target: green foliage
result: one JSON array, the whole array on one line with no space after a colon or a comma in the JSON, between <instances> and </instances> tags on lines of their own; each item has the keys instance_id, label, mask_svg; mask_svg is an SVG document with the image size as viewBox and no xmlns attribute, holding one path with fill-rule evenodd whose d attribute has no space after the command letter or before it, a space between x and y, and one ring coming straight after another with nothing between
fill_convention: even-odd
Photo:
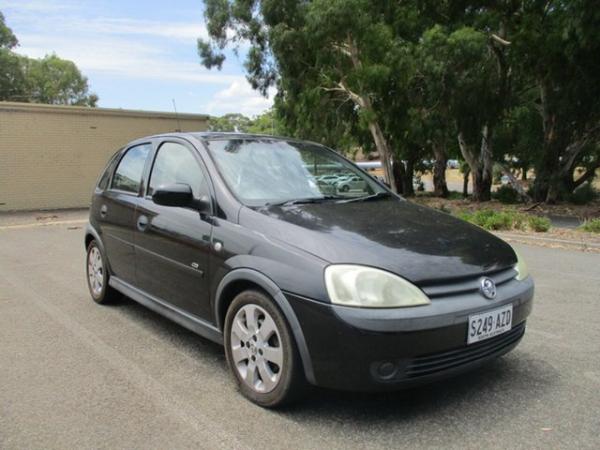
<instances>
[{"instance_id":1,"label":"green foliage","mask_svg":"<svg viewBox=\"0 0 600 450\"><path fill-rule=\"evenodd\" d=\"M449 191L447 198L447 199L452 200L460 200L464 199L462 192L454 191Z\"/></svg>"},{"instance_id":2,"label":"green foliage","mask_svg":"<svg viewBox=\"0 0 600 450\"><path fill-rule=\"evenodd\" d=\"M547 232L551 227L551 223L548 218L523 214L517 211L511 210L498 211L491 209L482 209L475 212L461 211L457 212L456 216L463 220L470 222L487 230L498 231L521 230L519 231L531 230L537 232Z\"/></svg>"},{"instance_id":3,"label":"green foliage","mask_svg":"<svg viewBox=\"0 0 600 450\"><path fill-rule=\"evenodd\" d=\"M600 165L600 44L600 11L595 0L543 1L479 2L440 2L409 0L398 3L368 0L256 0L204 0L209 39L198 41L198 53L205 67L222 68L227 47L249 46L244 66L252 86L264 94L269 87L277 86L274 114L285 134L314 140L336 147L362 147L364 152L383 148L376 140L376 127L395 158L404 161L408 179L412 180L412 170L421 160L460 154L466 160L474 179L489 195L489 187L483 182L495 161L511 169L536 168L534 196L539 199L551 199L548 191L559 189L567 195L575 189L574 174L578 166L588 170L587 180ZM513 202L513 192L503 191L500 195ZM478 189L474 189L474 197L487 198Z\"/></svg>"},{"instance_id":4,"label":"green foliage","mask_svg":"<svg viewBox=\"0 0 600 450\"><path fill-rule=\"evenodd\" d=\"M462 219L475 224L485 229L497 231L504 230L522 230L525 228L526 216L515 211L498 211L490 209L482 209L473 213L465 212L460 212L456 215Z\"/></svg>"},{"instance_id":5,"label":"green foliage","mask_svg":"<svg viewBox=\"0 0 600 450\"><path fill-rule=\"evenodd\" d=\"M504 204L515 204L520 202L520 195L514 188L509 185L503 185L498 188L494 194L494 198L495 198L499 201Z\"/></svg>"},{"instance_id":6,"label":"green foliage","mask_svg":"<svg viewBox=\"0 0 600 450\"><path fill-rule=\"evenodd\" d=\"M598 197L598 193L590 182L584 184L579 187L572 193L566 196L568 201L577 205L584 205L589 203L593 201Z\"/></svg>"},{"instance_id":7,"label":"green foliage","mask_svg":"<svg viewBox=\"0 0 600 450\"><path fill-rule=\"evenodd\" d=\"M0 49L12 49L18 45L18 41L16 37L10 28L5 24L5 20L4 16L0 11Z\"/></svg>"},{"instance_id":8,"label":"green foliage","mask_svg":"<svg viewBox=\"0 0 600 450\"><path fill-rule=\"evenodd\" d=\"M209 130L213 131L228 132L236 132L256 134L277 135L283 134L281 126L274 112L270 110L254 118L249 118L241 114L229 114L219 117L211 117L209 120Z\"/></svg>"},{"instance_id":9,"label":"green foliage","mask_svg":"<svg viewBox=\"0 0 600 450\"><path fill-rule=\"evenodd\" d=\"M547 232L551 227L551 222L548 218L544 217L536 216L529 216L527 222L530 229L536 232Z\"/></svg>"},{"instance_id":10,"label":"green foliage","mask_svg":"<svg viewBox=\"0 0 600 450\"><path fill-rule=\"evenodd\" d=\"M89 94L87 78L83 76L77 67L72 61L64 60L54 55L49 55L41 59L29 59L25 61L26 84L30 102L36 103L76 105L81 106L96 106L98 98L95 94Z\"/></svg>"},{"instance_id":11,"label":"green foliage","mask_svg":"<svg viewBox=\"0 0 600 450\"><path fill-rule=\"evenodd\" d=\"M73 62L62 59L55 55L48 55L41 59L34 59L16 54L11 49L17 45L17 39L9 28L5 25L3 16L0 12L0 100L38 103L75 105L95 107L98 100L97 94L89 93L87 78L79 70Z\"/></svg>"},{"instance_id":12,"label":"green foliage","mask_svg":"<svg viewBox=\"0 0 600 450\"><path fill-rule=\"evenodd\" d=\"M593 233L600 233L600 218L595 218L597 219L593 219L587 220L582 224L580 228L585 231Z\"/></svg>"}]
</instances>

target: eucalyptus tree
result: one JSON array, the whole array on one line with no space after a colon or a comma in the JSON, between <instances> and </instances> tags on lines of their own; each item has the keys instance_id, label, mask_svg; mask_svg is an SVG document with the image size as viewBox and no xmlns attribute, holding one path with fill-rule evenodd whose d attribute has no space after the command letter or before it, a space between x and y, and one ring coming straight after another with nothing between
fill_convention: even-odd
<instances>
[{"instance_id":1,"label":"eucalyptus tree","mask_svg":"<svg viewBox=\"0 0 600 450\"><path fill-rule=\"evenodd\" d=\"M600 52L600 10L595 0L576 0L534 1L522 1L520 26L511 42L521 61L520 70L531 75L537 93L534 106L538 111L541 131L540 142L541 152L535 163L536 176L533 193L536 200L554 202L586 181L591 180L600 164L598 149L600 141ZM587 170L576 177L577 169L583 167Z\"/></svg>"},{"instance_id":2,"label":"eucalyptus tree","mask_svg":"<svg viewBox=\"0 0 600 450\"><path fill-rule=\"evenodd\" d=\"M408 52L406 39L398 33L399 26L410 22L409 18L417 18L415 2L392 3L381 0L316 0L309 2L298 0L275 1L205 0L205 10L210 40L198 42L200 56L206 67L221 67L225 58L224 48L244 41L250 45L245 64L249 81L257 89L264 92L273 85L278 85L279 104L298 125L314 127L323 119L342 134L361 125L368 130L375 148L379 153L386 176L392 187L396 189L392 160L395 151L390 144L390 131L400 133L387 111L395 109L390 92L401 90L396 88L399 83L403 83L404 59ZM311 111L318 105L322 105L322 111ZM339 114L340 121L335 120L334 114Z\"/></svg>"}]
</instances>

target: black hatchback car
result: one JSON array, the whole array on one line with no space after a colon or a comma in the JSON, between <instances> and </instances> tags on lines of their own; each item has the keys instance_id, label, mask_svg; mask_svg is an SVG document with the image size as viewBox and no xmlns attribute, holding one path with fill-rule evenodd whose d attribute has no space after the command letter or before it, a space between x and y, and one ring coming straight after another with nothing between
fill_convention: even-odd
<instances>
[{"instance_id":1,"label":"black hatchback car","mask_svg":"<svg viewBox=\"0 0 600 450\"><path fill-rule=\"evenodd\" d=\"M523 261L507 243L481 229L446 214L408 202L332 150L313 143L284 138L226 133L180 133L148 137L132 142L114 155L95 187L85 241L87 252L87 280L93 300L101 304L123 294L201 335L225 346L226 358L244 396L263 406L276 406L295 398L305 384L352 390L396 389L447 377L478 366L513 349L524 335L526 318L531 312L534 286Z\"/></svg>"}]
</instances>

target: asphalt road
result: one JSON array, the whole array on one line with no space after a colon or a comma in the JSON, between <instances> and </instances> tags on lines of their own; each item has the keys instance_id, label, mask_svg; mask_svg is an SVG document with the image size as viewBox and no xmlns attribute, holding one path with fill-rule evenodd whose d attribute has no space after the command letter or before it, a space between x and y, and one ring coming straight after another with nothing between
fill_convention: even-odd
<instances>
[{"instance_id":1,"label":"asphalt road","mask_svg":"<svg viewBox=\"0 0 600 450\"><path fill-rule=\"evenodd\" d=\"M267 411L250 404L238 394L227 371L222 349L126 299L110 308L93 304L84 283L84 254L81 223L70 219L57 226L0 225L0 449L47 448L136 448L140 449L219 448L416 448L600 448L600 255L519 245L537 283L536 301L524 340L514 352L480 370L452 380L411 391L372 395L313 390L300 405L281 411Z\"/></svg>"}]
</instances>

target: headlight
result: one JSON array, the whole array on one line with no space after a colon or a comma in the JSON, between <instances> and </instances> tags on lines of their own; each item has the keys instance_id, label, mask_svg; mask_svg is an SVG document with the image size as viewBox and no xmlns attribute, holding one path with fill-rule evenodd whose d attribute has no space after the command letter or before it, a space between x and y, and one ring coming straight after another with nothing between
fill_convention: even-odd
<instances>
[{"instance_id":1,"label":"headlight","mask_svg":"<svg viewBox=\"0 0 600 450\"><path fill-rule=\"evenodd\" d=\"M514 267L517 272L517 274L515 278L520 281L524 280L525 279L529 276L529 272L527 266L525 262L519 253L513 248L514 251L517 257L517 262L515 266Z\"/></svg>"},{"instance_id":2,"label":"headlight","mask_svg":"<svg viewBox=\"0 0 600 450\"><path fill-rule=\"evenodd\" d=\"M430 304L428 297L416 286L404 279L379 269L355 265L330 265L325 270L325 278L326 286L331 302L338 305L359 307L378 308L388 308L418 306Z\"/></svg>"}]
</instances>

